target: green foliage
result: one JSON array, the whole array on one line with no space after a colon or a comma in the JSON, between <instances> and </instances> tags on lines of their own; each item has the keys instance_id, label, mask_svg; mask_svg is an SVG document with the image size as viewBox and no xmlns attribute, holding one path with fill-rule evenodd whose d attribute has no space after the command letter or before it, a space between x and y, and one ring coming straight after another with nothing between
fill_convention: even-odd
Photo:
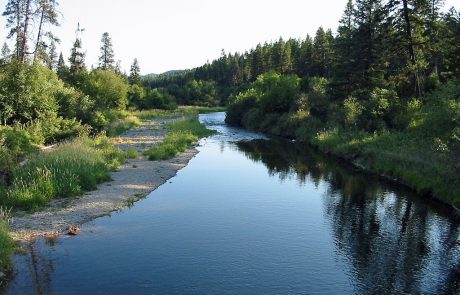
<instances>
[{"instance_id":1,"label":"green foliage","mask_svg":"<svg viewBox=\"0 0 460 295\"><path fill-rule=\"evenodd\" d=\"M348 98L344 100L343 106L344 110L344 122L346 126L352 127L356 127L358 123L360 117L363 112L364 108L364 106L354 97L348 97Z\"/></svg>"},{"instance_id":2,"label":"green foliage","mask_svg":"<svg viewBox=\"0 0 460 295\"><path fill-rule=\"evenodd\" d=\"M218 104L217 98L217 94L216 83L213 81L191 80L186 84L181 96L183 104L189 105L210 106L214 106Z\"/></svg>"},{"instance_id":3,"label":"green foliage","mask_svg":"<svg viewBox=\"0 0 460 295\"><path fill-rule=\"evenodd\" d=\"M128 130L134 127L137 127L141 125L140 119L136 117L131 115L123 119L119 119L115 121L110 124L107 130L107 135L110 136L114 136L119 135Z\"/></svg>"},{"instance_id":4,"label":"green foliage","mask_svg":"<svg viewBox=\"0 0 460 295\"><path fill-rule=\"evenodd\" d=\"M25 123L37 119L43 119L48 117L48 115L56 112L58 108L55 97L58 90L63 87L63 82L58 79L57 75L45 67L36 64L28 65L14 61L6 67L4 75L0 80L0 119L2 124Z\"/></svg>"},{"instance_id":5,"label":"green foliage","mask_svg":"<svg viewBox=\"0 0 460 295\"><path fill-rule=\"evenodd\" d=\"M12 263L11 259L13 252L14 254L15 246L14 242L12 239L9 232L9 225L10 215L8 211L0 206L0 271L5 271L11 268Z\"/></svg>"},{"instance_id":6,"label":"green foliage","mask_svg":"<svg viewBox=\"0 0 460 295\"><path fill-rule=\"evenodd\" d=\"M127 151L127 158L131 159L135 159L139 158L139 152L135 149L131 149Z\"/></svg>"},{"instance_id":7,"label":"green foliage","mask_svg":"<svg viewBox=\"0 0 460 295\"><path fill-rule=\"evenodd\" d=\"M172 158L181 152L185 151L191 144L199 139L199 138L211 135L214 132L207 129L197 121L197 117L192 119L186 119L170 123L170 129L163 142L148 150L146 153L150 160L166 160Z\"/></svg>"},{"instance_id":8,"label":"green foliage","mask_svg":"<svg viewBox=\"0 0 460 295\"><path fill-rule=\"evenodd\" d=\"M85 93L94 99L96 107L101 110L110 109L124 109L127 105L128 101L127 97L128 89L128 85L122 77L111 71L97 70L91 72L85 84Z\"/></svg>"},{"instance_id":9,"label":"green foliage","mask_svg":"<svg viewBox=\"0 0 460 295\"><path fill-rule=\"evenodd\" d=\"M143 99L138 106L139 109L158 109L173 110L177 108L177 104L175 101L174 97L170 95L167 91L159 89L154 89L150 90L147 90Z\"/></svg>"},{"instance_id":10,"label":"green foliage","mask_svg":"<svg viewBox=\"0 0 460 295\"><path fill-rule=\"evenodd\" d=\"M124 153L115 148L111 142L105 137L98 137L93 139L87 138L81 138L74 141L62 144L48 152L43 152L31 157L24 165L18 167L14 170L12 184L8 187L4 198L0 199L0 203L15 208L33 209L40 208L53 198L71 197L76 196L87 190L94 190L97 184L104 181L110 180L109 170L114 169L124 161Z\"/></svg>"}]
</instances>

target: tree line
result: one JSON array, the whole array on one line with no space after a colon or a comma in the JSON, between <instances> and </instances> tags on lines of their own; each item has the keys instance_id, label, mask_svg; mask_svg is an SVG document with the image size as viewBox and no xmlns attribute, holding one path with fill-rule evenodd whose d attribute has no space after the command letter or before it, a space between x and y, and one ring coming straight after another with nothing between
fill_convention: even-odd
<instances>
[{"instance_id":1,"label":"tree line","mask_svg":"<svg viewBox=\"0 0 460 295\"><path fill-rule=\"evenodd\" d=\"M172 75L166 75L149 79L145 84L152 88L184 87L191 80L215 81L219 89L220 98L225 101L230 93L236 93L241 90L241 86L256 80L258 76L269 71L274 71L280 74L294 74L300 77L322 77L330 79L331 92L335 98L343 100L349 96L365 96L376 87L394 89L399 95L420 97L438 84L458 75L460 66L458 57L460 36L459 31L459 15L453 8L446 13L441 13L443 0L389 0L385 1L369 0L349 0L346 6L336 34L321 27L316 32L315 36L307 36L303 39L282 39L269 43L259 44L251 50L243 53L226 54L223 50L220 58L195 69Z\"/></svg>"}]
</instances>

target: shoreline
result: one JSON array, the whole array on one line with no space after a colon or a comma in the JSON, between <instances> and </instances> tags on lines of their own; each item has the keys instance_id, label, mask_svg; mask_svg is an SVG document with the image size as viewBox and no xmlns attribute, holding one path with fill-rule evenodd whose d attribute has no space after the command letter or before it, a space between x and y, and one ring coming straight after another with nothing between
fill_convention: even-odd
<instances>
[{"instance_id":1,"label":"shoreline","mask_svg":"<svg viewBox=\"0 0 460 295\"><path fill-rule=\"evenodd\" d=\"M140 157L136 159L129 159L118 169L110 173L112 181L101 183L96 189L76 198L54 200L42 210L29 214L17 215L13 217L13 222L10 227L13 238L20 242L29 242L41 237L55 237L66 233L70 226L80 226L99 217L109 215L113 212L130 206L150 193L176 175L178 171L185 167L188 163L199 151L193 146L170 160L156 161L151 161L143 155L144 151L163 141L166 134L166 125L176 118L164 119L146 120L138 127L129 130L114 139L116 146L125 151L136 149Z\"/></svg>"}]
</instances>

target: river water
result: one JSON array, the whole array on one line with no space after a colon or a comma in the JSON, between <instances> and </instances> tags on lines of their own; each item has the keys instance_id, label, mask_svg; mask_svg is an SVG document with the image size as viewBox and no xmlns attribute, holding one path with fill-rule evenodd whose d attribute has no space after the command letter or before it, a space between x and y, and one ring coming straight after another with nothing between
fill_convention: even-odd
<instances>
[{"instance_id":1,"label":"river water","mask_svg":"<svg viewBox=\"0 0 460 295\"><path fill-rule=\"evenodd\" d=\"M281 139L269 139L262 135L228 127L223 123L225 113L200 115L201 122L220 133L200 142L199 154L172 179L130 208L83 225L81 235L53 240L37 240L27 252L14 256L16 277L3 292L10 294L291 294L454 294L459 293L460 269L459 225L441 209L406 190L373 177L361 174L302 145Z\"/></svg>"}]
</instances>

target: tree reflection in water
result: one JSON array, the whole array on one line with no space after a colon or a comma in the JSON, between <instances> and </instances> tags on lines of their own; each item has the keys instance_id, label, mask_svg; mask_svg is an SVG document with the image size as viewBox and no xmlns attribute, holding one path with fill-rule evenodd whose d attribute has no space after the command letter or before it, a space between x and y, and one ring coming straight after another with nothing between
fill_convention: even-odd
<instances>
[{"instance_id":1,"label":"tree reflection in water","mask_svg":"<svg viewBox=\"0 0 460 295\"><path fill-rule=\"evenodd\" d=\"M351 280L357 283L358 292L368 294L408 293L455 294L459 292L460 252L458 223L439 208L405 189L382 181L375 177L354 172L349 168L323 156L304 145L277 139L273 140L256 140L236 143L237 148L244 153L246 157L256 162L262 162L267 168L270 175L277 176L282 180L296 178L301 185L310 180L317 186L323 182L328 188L322 197L326 215L331 223L338 253L349 261L352 267Z\"/></svg>"}]
</instances>

